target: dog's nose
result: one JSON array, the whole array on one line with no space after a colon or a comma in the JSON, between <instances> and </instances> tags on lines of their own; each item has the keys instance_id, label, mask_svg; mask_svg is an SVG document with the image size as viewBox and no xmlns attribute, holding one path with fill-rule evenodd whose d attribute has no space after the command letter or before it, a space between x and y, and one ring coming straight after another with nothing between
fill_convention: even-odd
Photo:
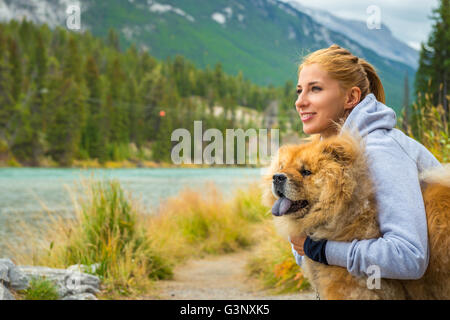
<instances>
[{"instance_id":1,"label":"dog's nose","mask_svg":"<svg viewBox=\"0 0 450 320\"><path fill-rule=\"evenodd\" d=\"M281 184L285 182L287 178L284 174L277 174L273 175L273 182L276 184Z\"/></svg>"}]
</instances>

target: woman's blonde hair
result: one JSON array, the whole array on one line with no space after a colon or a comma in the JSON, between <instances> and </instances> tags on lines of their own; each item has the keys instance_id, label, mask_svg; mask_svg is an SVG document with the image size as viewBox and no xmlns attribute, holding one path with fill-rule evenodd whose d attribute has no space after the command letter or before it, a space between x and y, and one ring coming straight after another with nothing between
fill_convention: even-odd
<instances>
[{"instance_id":1,"label":"woman's blonde hair","mask_svg":"<svg viewBox=\"0 0 450 320\"><path fill-rule=\"evenodd\" d=\"M344 91L353 87L358 87L361 91L361 101L365 98L368 93L373 93L378 101L385 103L385 94L383 86L380 79L377 74L375 68L365 60L354 55L349 51L333 43L329 48L321 49L311 53L304 58L298 69L298 76L304 66L316 63L329 73L330 77L338 81Z\"/></svg>"}]
</instances>

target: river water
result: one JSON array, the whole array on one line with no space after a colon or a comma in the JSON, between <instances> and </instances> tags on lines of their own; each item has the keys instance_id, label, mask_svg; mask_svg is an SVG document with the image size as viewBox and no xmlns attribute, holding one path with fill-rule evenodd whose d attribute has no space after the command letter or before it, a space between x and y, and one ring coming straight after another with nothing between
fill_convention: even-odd
<instances>
[{"instance_id":1,"label":"river water","mask_svg":"<svg viewBox=\"0 0 450 320\"><path fill-rule=\"evenodd\" d=\"M261 169L253 168L151 168L125 169L78 169L56 168L0 168L0 243L2 238L10 236L11 232L20 221L32 224L40 221L49 212L62 213L67 216L74 212L73 196L83 194L81 180L91 177L98 179L117 179L125 191L131 194L133 198L138 199L149 213L154 209L165 199L175 196L183 189L187 187L196 190L201 191L208 187L208 182L213 182L220 191L226 196L231 196L234 190L244 187L261 179Z\"/></svg>"}]
</instances>

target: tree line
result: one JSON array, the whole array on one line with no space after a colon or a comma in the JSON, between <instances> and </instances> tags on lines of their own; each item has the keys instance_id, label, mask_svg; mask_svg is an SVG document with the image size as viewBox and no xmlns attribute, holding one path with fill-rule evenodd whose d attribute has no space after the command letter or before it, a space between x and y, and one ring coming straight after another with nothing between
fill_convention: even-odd
<instances>
[{"instance_id":1,"label":"tree line","mask_svg":"<svg viewBox=\"0 0 450 320\"><path fill-rule=\"evenodd\" d=\"M450 91L450 0L440 0L437 7L433 9L431 17L432 23L432 29L427 41L421 44L419 63L419 67L416 74L415 83L415 87L417 98L417 103L422 114L433 106L438 106L442 108L442 116L440 120L450 127L450 115L449 109ZM421 119L415 119L421 115L417 114L412 116L415 123ZM450 128L446 127L447 133Z\"/></svg>"},{"instance_id":2,"label":"tree line","mask_svg":"<svg viewBox=\"0 0 450 320\"><path fill-rule=\"evenodd\" d=\"M237 105L263 112L271 100L280 100L280 112L292 110L295 90L292 81L286 83L285 88L261 87L244 78L243 74L227 75L219 62L213 68L199 69L181 56L159 61L150 55L148 51L140 50L134 45L121 51L117 33L111 29L106 39L97 38L88 32L76 33L60 28L52 30L46 25L37 25L25 20L0 24L0 160L11 159L25 165L39 166L44 159L50 159L62 166L70 166L74 160L98 159L99 163L136 158L157 161L170 161L171 133L175 128L193 129L194 120L201 120L205 128L217 128L225 132L225 128L241 128L254 127L254 123L244 123L235 117ZM222 116L214 116L211 109L216 105L220 105L224 111ZM286 89L290 93L286 99Z\"/></svg>"}]
</instances>

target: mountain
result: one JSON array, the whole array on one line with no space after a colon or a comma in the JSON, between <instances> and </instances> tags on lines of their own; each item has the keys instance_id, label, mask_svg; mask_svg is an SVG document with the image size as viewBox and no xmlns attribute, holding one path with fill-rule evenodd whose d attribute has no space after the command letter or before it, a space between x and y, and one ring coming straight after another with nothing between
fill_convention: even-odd
<instances>
[{"instance_id":1,"label":"mountain","mask_svg":"<svg viewBox=\"0 0 450 320\"><path fill-rule=\"evenodd\" d=\"M119 33L122 50L133 43L161 60L180 54L191 60L199 67L213 67L217 62L221 62L225 71L233 75L242 70L244 77L262 85L283 85L287 80L296 81L297 66L303 55L335 43L347 48L355 54L366 59L376 67L385 87L388 105L399 111L402 104L404 76L407 72L412 83L416 69L408 63L380 54L380 50L346 35L318 22L311 16L287 3L273 0L112 0L105 1L90 0L81 0L81 30L88 30L97 36L106 37L110 28L116 29ZM0 0L0 20L19 19L24 16L38 23L46 23L51 27L59 26L66 27L67 15L65 11L72 0Z\"/></svg>"},{"instance_id":2,"label":"mountain","mask_svg":"<svg viewBox=\"0 0 450 320\"><path fill-rule=\"evenodd\" d=\"M13 19L18 20L25 18L36 23L46 23L49 27L53 28L57 26L65 26L65 21L67 17L66 10L69 5L73 3L73 1L67 0L48 0L44 1L38 0L0 0L0 21L8 21Z\"/></svg>"},{"instance_id":3,"label":"mountain","mask_svg":"<svg viewBox=\"0 0 450 320\"><path fill-rule=\"evenodd\" d=\"M383 57L406 64L416 69L418 68L419 52L393 36L391 30L385 24L381 23L380 29L369 29L366 22L355 20L340 18L324 10L309 8L302 5L294 0L283 0L296 9L310 16L317 22L332 30L345 35L363 46L376 52Z\"/></svg>"}]
</instances>

